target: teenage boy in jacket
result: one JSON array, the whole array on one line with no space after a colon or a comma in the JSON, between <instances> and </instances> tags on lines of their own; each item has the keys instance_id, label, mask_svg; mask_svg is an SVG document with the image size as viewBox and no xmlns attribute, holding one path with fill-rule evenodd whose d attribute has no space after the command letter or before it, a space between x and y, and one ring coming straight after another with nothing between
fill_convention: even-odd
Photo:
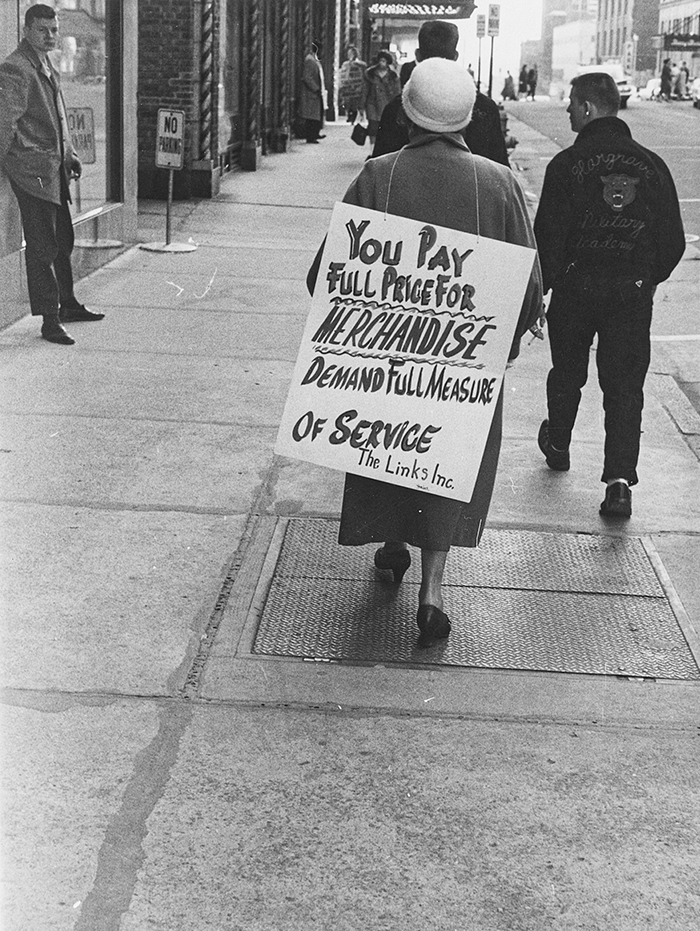
<instances>
[{"instance_id":1,"label":"teenage boy in jacket","mask_svg":"<svg viewBox=\"0 0 700 931\"><path fill-rule=\"evenodd\" d=\"M650 331L653 297L657 285L668 278L684 253L685 241L677 194L669 169L659 156L635 142L626 123L617 117L621 97L613 79L605 73L590 73L573 79L568 110L572 130L579 135L573 145L556 155L549 164L534 225L546 291L553 290L547 316L552 362L547 381L548 418L541 425L537 443L551 469L564 472L570 468L569 448L594 335L598 338L596 360L605 413L605 445L602 478L607 490L599 512L609 518L631 517L631 487L637 483L644 382L650 359Z\"/></svg>"},{"instance_id":2,"label":"teenage boy in jacket","mask_svg":"<svg viewBox=\"0 0 700 931\"><path fill-rule=\"evenodd\" d=\"M82 166L71 145L58 74L47 54L58 46L58 21L55 9L45 4L34 4L25 13L24 37L17 49L0 65L0 164L7 174L19 205L26 244L25 255L31 314L43 317L41 336L51 342L68 345L76 342L63 327L64 322L101 320L105 314L94 313L78 302L74 294L71 255L74 243L74 234L70 212L69 179L80 178Z\"/></svg>"}]
</instances>

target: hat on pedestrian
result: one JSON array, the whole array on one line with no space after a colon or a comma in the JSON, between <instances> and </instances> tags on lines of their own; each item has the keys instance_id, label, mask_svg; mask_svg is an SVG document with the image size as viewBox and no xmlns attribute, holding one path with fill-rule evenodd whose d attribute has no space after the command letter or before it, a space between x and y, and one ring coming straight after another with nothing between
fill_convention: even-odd
<instances>
[{"instance_id":1,"label":"hat on pedestrian","mask_svg":"<svg viewBox=\"0 0 700 931\"><path fill-rule=\"evenodd\" d=\"M419 63L414 69L403 91L402 100L405 113L412 122L420 127L433 132L453 132L463 129L470 121L476 96L476 89L473 79L467 70L458 65L456 61L439 58L430 58Z\"/></svg>"}]
</instances>

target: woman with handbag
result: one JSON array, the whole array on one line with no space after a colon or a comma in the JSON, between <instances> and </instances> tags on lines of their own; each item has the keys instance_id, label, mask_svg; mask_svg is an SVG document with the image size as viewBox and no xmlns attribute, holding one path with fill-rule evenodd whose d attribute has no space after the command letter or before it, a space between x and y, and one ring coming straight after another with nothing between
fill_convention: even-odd
<instances>
[{"instance_id":1,"label":"woman with handbag","mask_svg":"<svg viewBox=\"0 0 700 931\"><path fill-rule=\"evenodd\" d=\"M362 106L368 121L368 133L372 146L374 144L383 110L389 102L401 93L401 86L399 77L393 66L394 62L393 57L389 51L383 50L378 53L375 64L365 70Z\"/></svg>"},{"instance_id":2,"label":"woman with handbag","mask_svg":"<svg viewBox=\"0 0 700 931\"><path fill-rule=\"evenodd\" d=\"M535 240L522 189L509 168L471 153L461 132L470 121L476 94L473 78L454 61L432 57L417 65L403 92L403 105L409 128L409 143L400 150L367 161L345 194L344 202L351 204L535 249ZM339 538L340 545L384 544L374 553L375 568L392 573L395 584L400 583L411 562L408 544L421 549L422 580L417 618L419 647L429 647L448 636L452 626L443 605L442 578L450 546L475 547L480 543L493 491L501 443L503 394L501 389L472 498L468 503L354 474L346 474ZM542 286L539 262L535 261L509 353L511 361L519 354L520 337L541 317ZM321 259L320 250L306 280L313 293ZM494 269L494 275L504 274L502 269Z\"/></svg>"}]
</instances>

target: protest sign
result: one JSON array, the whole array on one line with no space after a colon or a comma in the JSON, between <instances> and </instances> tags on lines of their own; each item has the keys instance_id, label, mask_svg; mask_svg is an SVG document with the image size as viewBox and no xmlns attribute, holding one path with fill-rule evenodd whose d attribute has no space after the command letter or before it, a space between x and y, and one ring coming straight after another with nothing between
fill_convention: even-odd
<instances>
[{"instance_id":1,"label":"protest sign","mask_svg":"<svg viewBox=\"0 0 700 931\"><path fill-rule=\"evenodd\" d=\"M336 203L276 445L279 454L464 501L471 498L498 397L513 336L535 256L535 250L346 204Z\"/></svg>"}]
</instances>

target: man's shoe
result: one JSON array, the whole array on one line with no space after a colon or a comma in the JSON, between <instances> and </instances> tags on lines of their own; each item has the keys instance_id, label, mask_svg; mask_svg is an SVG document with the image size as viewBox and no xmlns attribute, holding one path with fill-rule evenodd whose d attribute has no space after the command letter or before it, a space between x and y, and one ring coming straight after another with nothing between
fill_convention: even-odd
<instances>
[{"instance_id":1,"label":"man's shoe","mask_svg":"<svg viewBox=\"0 0 700 931\"><path fill-rule=\"evenodd\" d=\"M43 339L54 343L66 345L71 345L76 342L65 329L58 319L54 318L50 320L45 319L41 329L41 335Z\"/></svg>"},{"instance_id":2,"label":"man's shoe","mask_svg":"<svg viewBox=\"0 0 700 931\"><path fill-rule=\"evenodd\" d=\"M566 471L570 469L570 457L568 448L564 450L555 449L551 444L549 438L549 423L546 418L540 426L538 434L538 444L539 448L544 455L549 468L556 471Z\"/></svg>"},{"instance_id":3,"label":"man's shoe","mask_svg":"<svg viewBox=\"0 0 700 931\"><path fill-rule=\"evenodd\" d=\"M105 314L91 311L83 305L75 305L77 306L61 307L59 314L61 322L86 322L103 320Z\"/></svg>"},{"instance_id":4,"label":"man's shoe","mask_svg":"<svg viewBox=\"0 0 700 931\"><path fill-rule=\"evenodd\" d=\"M607 486L604 500L600 506L600 514L605 517L620 518L626 519L631 517L631 490L627 484L623 482L614 482Z\"/></svg>"}]
</instances>

